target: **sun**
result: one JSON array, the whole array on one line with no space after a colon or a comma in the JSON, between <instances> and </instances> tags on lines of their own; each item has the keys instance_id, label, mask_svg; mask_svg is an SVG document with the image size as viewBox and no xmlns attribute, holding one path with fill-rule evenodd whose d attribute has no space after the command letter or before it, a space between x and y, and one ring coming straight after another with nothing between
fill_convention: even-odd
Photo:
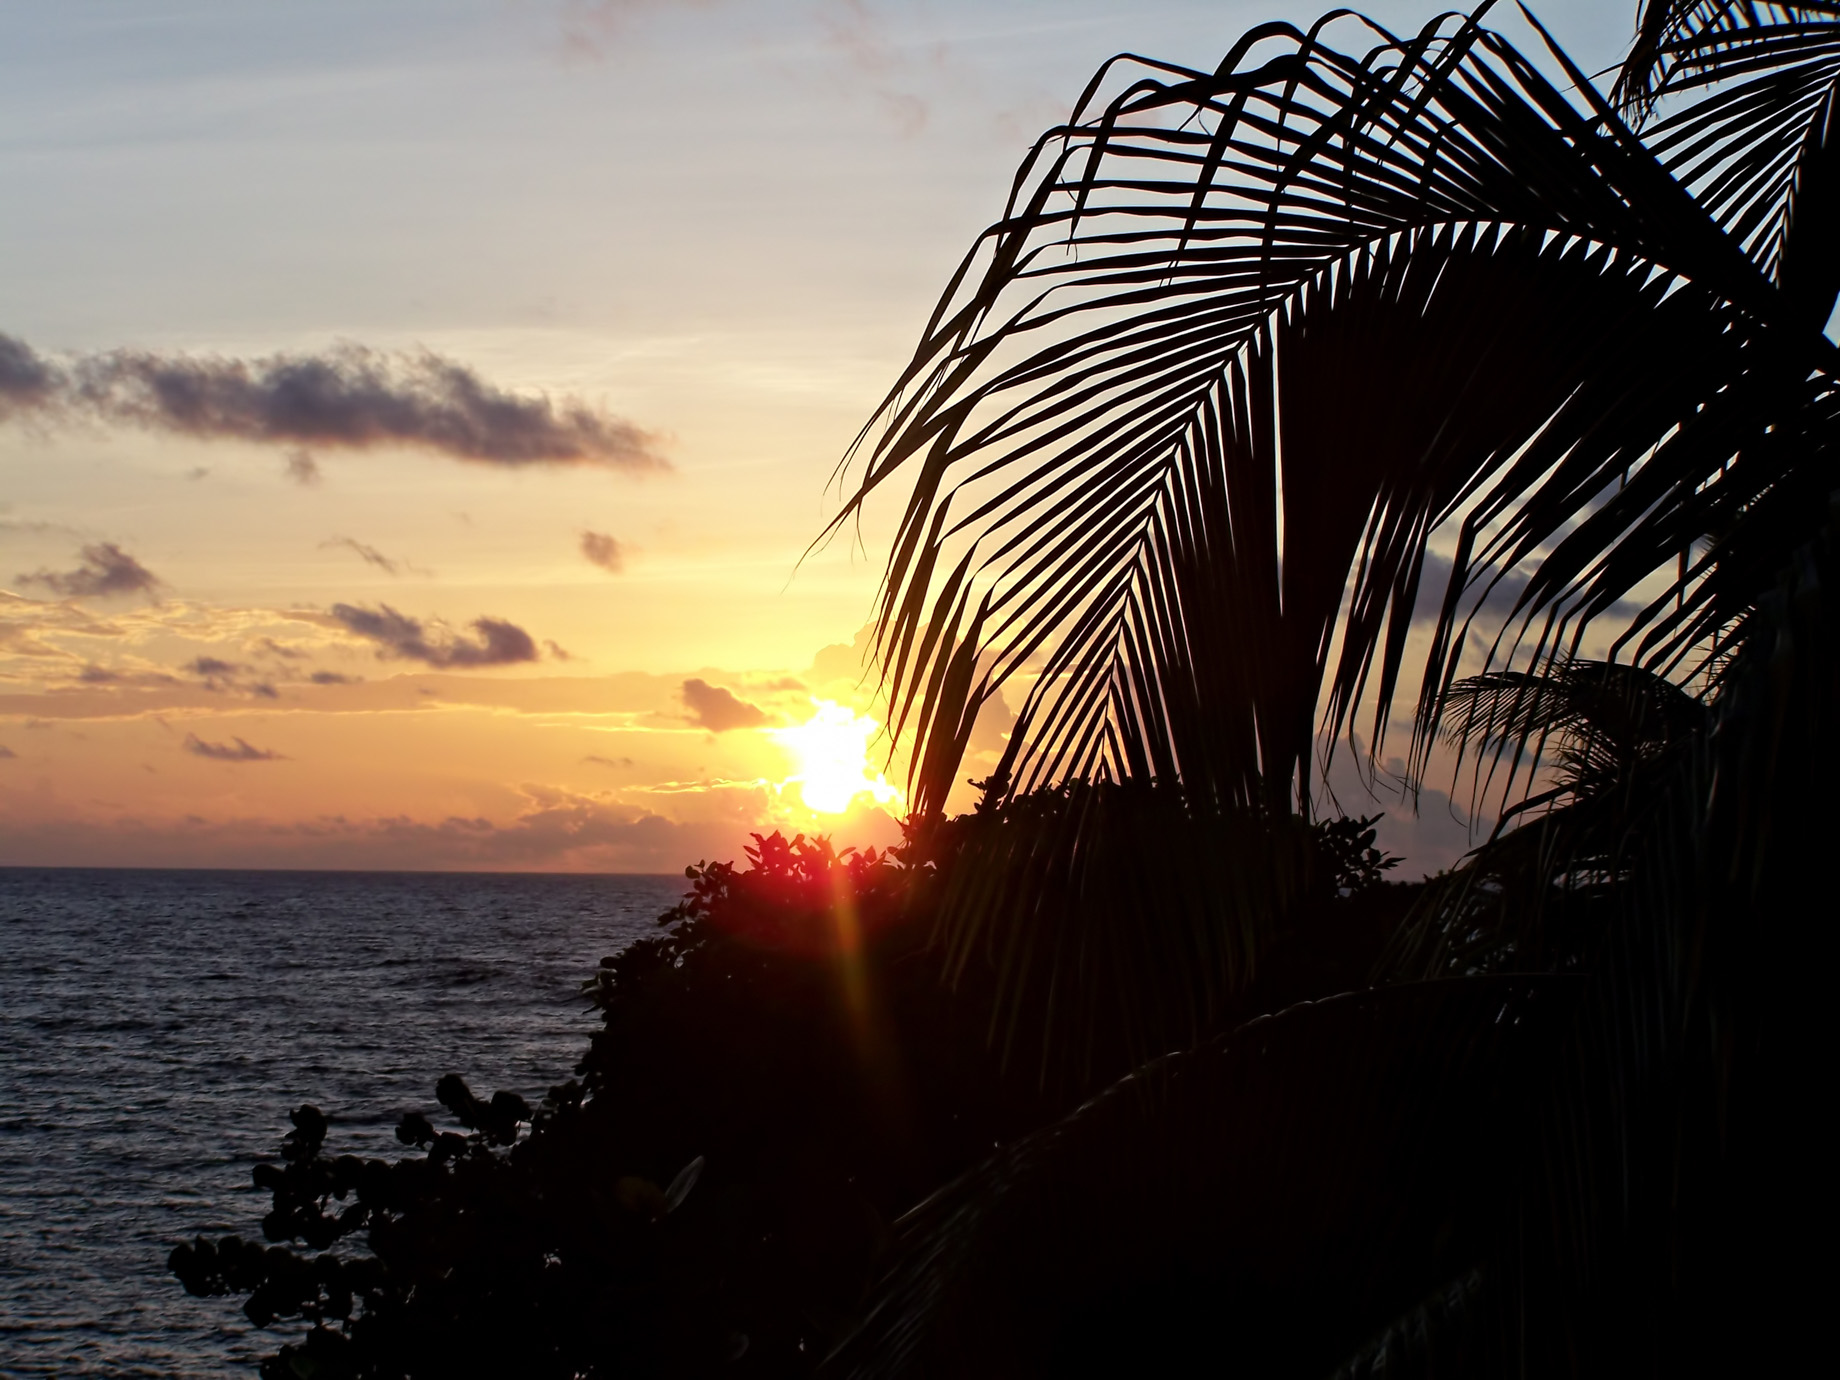
<instances>
[{"instance_id":1,"label":"sun","mask_svg":"<svg viewBox=\"0 0 1840 1380\"><path fill-rule=\"evenodd\" d=\"M868 795L879 805L904 802L903 794L878 771L872 773L868 747L880 727L876 720L832 701L813 699L814 715L802 724L770 730L772 736L792 753L796 771L782 783L782 789L797 784L801 800L808 809L821 814L843 814L860 797Z\"/></svg>"}]
</instances>

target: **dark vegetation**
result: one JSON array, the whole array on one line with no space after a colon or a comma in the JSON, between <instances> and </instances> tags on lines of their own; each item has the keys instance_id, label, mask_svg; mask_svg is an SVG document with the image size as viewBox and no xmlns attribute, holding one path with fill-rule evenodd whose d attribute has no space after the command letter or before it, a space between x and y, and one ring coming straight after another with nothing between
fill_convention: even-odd
<instances>
[{"instance_id":1,"label":"dark vegetation","mask_svg":"<svg viewBox=\"0 0 1840 1380\"><path fill-rule=\"evenodd\" d=\"M452 1074L436 1090L454 1130L410 1114L396 1134L413 1151L395 1162L335 1155L323 1113L300 1107L278 1165L261 1166L256 1181L274 1195L263 1244L231 1238L179 1247L172 1268L194 1294L248 1293L245 1312L260 1325L301 1318L313 1327L268 1365L269 1374L372 1375L702 1373L806 1374L852 1328L891 1246L893 1221L929 1192L1130 1070L1138 1056L1114 1026L1083 1048L1081 1065L1044 1064L1041 1042L1005 1051L992 1037L993 966L981 958L965 962L950 987L929 937L936 893L970 835L1002 832L999 811L956 821L884 855L833 852L823 841L760 837L745 870L721 863L694 869L687 901L660 919L661 933L605 960L590 990L603 1021L577 1071L534 1109L512 1093L481 1100ZM1197 1035L1305 995L1344 990L1376 959L1412 888L1384 887L1369 820L1296 829L1298 891L1247 966L1269 959L1213 1009L1199 1004ZM1261 839L1293 826L1248 817L1229 826ZM1101 799L1119 787L1067 792Z\"/></svg>"},{"instance_id":2,"label":"dark vegetation","mask_svg":"<svg viewBox=\"0 0 1840 1380\"><path fill-rule=\"evenodd\" d=\"M172 1265L192 1292L245 1294L252 1318L294 1326L271 1375L831 1374L841 1376L1778 1374L1816 1350L1831 1213L1819 1108L1826 1103L1840 606L1840 354L1822 332L1840 289L1840 7L1648 0L1610 98L1549 45L1540 65L1461 15L1402 41L1346 15L1308 32L1265 25L1208 72L1119 59L1024 164L1005 215L974 247L860 446L860 504L899 474L912 484L884 590L878 650L897 728L914 743L916 813L905 845L884 858L765 838L744 869L705 867L661 934L606 962L592 991L605 1019L573 1081L536 1108L441 1083L454 1132L410 1116L395 1164L328 1157L325 1119L305 1108L276 1167L267 1246L228 1240L179 1248ZM1443 751L1503 822L1458 868L1416 887L1388 883L1367 820L1318 818L1315 773L1329 746L1374 758L1392 730L1420 780ZM942 815L980 707L1018 672L1042 666L975 814Z\"/></svg>"}]
</instances>

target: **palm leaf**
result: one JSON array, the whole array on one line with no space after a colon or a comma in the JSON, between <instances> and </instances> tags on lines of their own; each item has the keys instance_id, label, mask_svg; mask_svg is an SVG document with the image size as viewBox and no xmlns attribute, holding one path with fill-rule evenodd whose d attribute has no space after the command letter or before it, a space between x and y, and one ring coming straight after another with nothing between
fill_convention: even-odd
<instances>
[{"instance_id":1,"label":"palm leaf","mask_svg":"<svg viewBox=\"0 0 1840 1380\"><path fill-rule=\"evenodd\" d=\"M1549 1097L1538 1113L1523 1219L1539 1225L1516 1249L1546 1261L1543 1298L1528 1304L1553 1337L1602 1337L1605 1311L1617 1316L1625 1344L1663 1337L1699 1369L1778 1369L1795 1350L1793 1323L1761 1337L1755 1319L1787 1314L1751 1263L1793 1251L1797 1217L1825 1174L1801 1091L1825 1064L1826 917L1833 810L1825 804L1840 757L1832 723L1840 700L1840 606L1825 593L1839 569L1840 504L1826 504L1821 535L1778 563L1776 582L1758 601L1755 636L1736 654L1715 701L1688 733L1665 732L1614 781L1505 834L1431 889L1381 976L1405 981L1511 969L1585 972L1591 976Z\"/></svg>"},{"instance_id":2,"label":"palm leaf","mask_svg":"<svg viewBox=\"0 0 1840 1380\"><path fill-rule=\"evenodd\" d=\"M1771 5L1722 0L1649 0L1641 15L1636 42L1617 82L1616 96L1624 111L1645 120L1662 100L1691 93L1699 98L1646 129L1648 144L1782 290L1787 306L1816 331L1826 324L1840 286L1840 268L1832 251L1840 220L1840 4Z\"/></svg>"},{"instance_id":3,"label":"palm leaf","mask_svg":"<svg viewBox=\"0 0 1840 1380\"><path fill-rule=\"evenodd\" d=\"M1557 978L1494 978L1407 985L1310 1003L1253 1022L1201 1048L1155 1061L1053 1125L1012 1144L902 1218L897 1258L864 1324L828 1363L828 1372L855 1377L1188 1373L1198 1359L1251 1373L1324 1374L1412 1302L1468 1267L1505 1171L1517 1109L1568 982Z\"/></svg>"},{"instance_id":4,"label":"palm leaf","mask_svg":"<svg viewBox=\"0 0 1840 1380\"><path fill-rule=\"evenodd\" d=\"M991 1013L990 1038L1006 1061L1034 1068L1042 1082L1077 1093L1170 1049L1188 1047L1213 1029L1255 978L1271 946L1336 893L1332 864L1316 831L1288 812L1198 810L1176 785L1138 780L1122 783L1072 783L987 808L942 827L940 886L930 899L942 921L938 938L947 982L981 984Z\"/></svg>"},{"instance_id":5,"label":"palm leaf","mask_svg":"<svg viewBox=\"0 0 1840 1380\"><path fill-rule=\"evenodd\" d=\"M1638 667L1575 658L1538 675L1516 671L1490 672L1454 683L1445 696L1444 734L1461 752L1474 752L1479 770L1485 765L1491 777L1505 766L1502 797L1510 796L1517 773L1537 770L1549 738L1557 737L1558 784L1551 790L1503 813L1504 822L1529 807L1627 782L1642 764L1680 745L1703 726L1704 711L1698 701L1669 680Z\"/></svg>"},{"instance_id":6,"label":"palm leaf","mask_svg":"<svg viewBox=\"0 0 1840 1380\"><path fill-rule=\"evenodd\" d=\"M900 472L913 479L885 581L878 628L896 728L917 738L915 803L940 808L981 703L1016 676L1034 676L998 782L1013 794L1065 779L1178 778L1198 802L1306 804L1320 709L1337 729L1368 702L1376 751L1403 676L1430 542L1454 546L1453 565L1417 665L1422 755L1475 614L1496 584L1535 564L1496 653L1525 660L1575 646L1592 620L1618 612L1646 665L1671 666L1741 618L1745 602L1720 564L1772 543L1807 494L1785 489L1779 433L1826 443L1833 431L1832 348L1794 329L1769 278L1599 101L1580 110L1500 38L1458 19L1353 58L1285 24L1253 30L1214 74L1122 62L1103 70L1070 122L1043 138L1019 173L1009 206L960 268L907 368L860 442L865 469L840 523ZM1708 531L1725 536L1718 559L1681 560Z\"/></svg>"}]
</instances>

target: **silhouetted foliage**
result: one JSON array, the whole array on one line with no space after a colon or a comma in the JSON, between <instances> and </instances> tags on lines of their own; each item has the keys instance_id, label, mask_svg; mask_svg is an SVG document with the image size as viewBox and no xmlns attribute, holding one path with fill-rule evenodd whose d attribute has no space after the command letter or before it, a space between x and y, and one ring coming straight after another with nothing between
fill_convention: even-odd
<instances>
[{"instance_id":1,"label":"silhouetted foliage","mask_svg":"<svg viewBox=\"0 0 1840 1380\"><path fill-rule=\"evenodd\" d=\"M1136 1057L1116 1030L1098 1044L1082 1078L1011 1058L992 1039L994 968L975 953L948 967L935 940L938 901L947 880L1027 799L951 823L888 853L836 853L822 840L758 836L744 867L721 862L689 868L690 892L651 936L606 959L586 989L602 1016L574 1079L554 1088L535 1110L513 1093L477 1097L457 1075L441 1078L436 1096L459 1130L441 1130L419 1111L405 1115L396 1135L413 1153L393 1162L332 1154L328 1118L312 1106L298 1109L278 1163L258 1166L255 1182L273 1196L261 1244L231 1237L177 1247L170 1265L192 1294L247 1296L243 1310L256 1324L306 1326L265 1365L265 1376L804 1374L855 1325L891 1240L890 1223L931 1191L1128 1071ZM1216 1020L1357 984L1404 911L1409 888L1379 888L1370 831L1334 823L1298 836L1316 888L1264 937L1245 982Z\"/></svg>"}]
</instances>

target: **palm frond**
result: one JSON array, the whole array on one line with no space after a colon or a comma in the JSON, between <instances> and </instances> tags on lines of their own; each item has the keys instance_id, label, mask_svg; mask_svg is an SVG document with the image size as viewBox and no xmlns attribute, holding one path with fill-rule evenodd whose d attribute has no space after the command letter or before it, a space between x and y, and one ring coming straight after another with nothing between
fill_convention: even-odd
<instances>
[{"instance_id":1,"label":"palm frond","mask_svg":"<svg viewBox=\"0 0 1840 1380\"><path fill-rule=\"evenodd\" d=\"M1834 712L1840 704L1840 606L1827 592L1840 567L1840 498L1822 506L1823 534L1778 562L1777 579L1759 600L1755 628L1696 727L1637 763L1614 788L1583 796L1498 838L1430 890L1381 975L1395 981L1505 970L1588 972L1577 1020L1535 1127L1523 1219L1539 1226L1514 1248L1545 1267L1540 1327L1558 1337L1603 1336L1605 1314L1615 1317L1627 1346L1660 1336L1708 1369L1774 1367L1763 1356L1790 1351L1788 1343L1760 1337L1750 1320L1781 1309L1747 1264L1786 1251L1799 1206L1824 1175L1799 1090L1827 1060L1824 1021L1833 812L1827 802L1840 759Z\"/></svg>"},{"instance_id":2,"label":"palm frond","mask_svg":"<svg viewBox=\"0 0 1840 1380\"><path fill-rule=\"evenodd\" d=\"M948 982L986 984L992 1041L1005 1058L1059 1088L1088 1089L1170 1049L1188 1047L1211 1031L1254 977L1273 944L1336 891L1334 865L1319 832L1289 812L1197 810L1176 783L1136 780L1120 783L1074 783L1025 795L940 826L941 882L934 896L937 942Z\"/></svg>"},{"instance_id":3,"label":"palm frond","mask_svg":"<svg viewBox=\"0 0 1840 1380\"><path fill-rule=\"evenodd\" d=\"M1645 121L1664 97L1698 97L1645 130L1645 142L1781 289L1787 310L1802 315L1807 330L1821 330L1833 309L1840 278L1832 247L1840 230L1840 4L1820 3L1787 5L1681 0L1650 0L1640 18L1636 43L1619 76L1615 95L1624 112Z\"/></svg>"},{"instance_id":4,"label":"palm frond","mask_svg":"<svg viewBox=\"0 0 1840 1380\"><path fill-rule=\"evenodd\" d=\"M1519 1106L1571 986L1565 978L1503 978L1404 985L1293 1007L1204 1046L1151 1063L1060 1121L1009 1146L902 1218L897 1259L866 1322L827 1364L828 1373L858 1377L1188 1373L1198 1358L1252 1373L1325 1374L1433 1287L1466 1272L1472 1251L1500 1183Z\"/></svg>"},{"instance_id":5,"label":"palm frond","mask_svg":"<svg viewBox=\"0 0 1840 1380\"><path fill-rule=\"evenodd\" d=\"M1071 121L1046 136L1020 170L1008 208L956 274L913 358L861 441L865 469L840 523L900 472L913 478L884 583L878 631L896 728L916 737L916 804L940 809L981 703L1018 676L1031 682L999 781L1012 794L1069 779L1167 778L1218 807L1306 803L1320 713L1338 730L1369 702L1376 751L1416 656L1422 755L1477 611L1499 585L1534 565L1497 652L1524 660L1573 649L1593 619L1620 616L1644 665L1670 666L1741 616L1745 600L1720 583L1725 557L1679 561L1709 531L1737 554L1784 488L1778 433L1833 434L1832 348L1790 330L1771 281L1601 103L1579 110L1502 38L1455 18L1353 58L1286 24L1254 29L1214 74L1119 62L1102 71ZM1419 588L1433 537L1455 546L1450 577L1428 615ZM1416 621L1430 651L1407 654Z\"/></svg>"},{"instance_id":6,"label":"palm frond","mask_svg":"<svg viewBox=\"0 0 1840 1380\"><path fill-rule=\"evenodd\" d=\"M1555 738L1559 783L1551 795L1576 795L1627 781L1638 767L1682 743L1703 726L1704 710L1695 698L1670 681L1642 668L1577 658L1541 672L1493 671L1454 683L1445 696L1444 736L1462 753L1473 753L1479 769L1486 767L1491 776L1505 765L1502 795L1510 796L1517 773L1536 770L1549 740Z\"/></svg>"}]
</instances>

